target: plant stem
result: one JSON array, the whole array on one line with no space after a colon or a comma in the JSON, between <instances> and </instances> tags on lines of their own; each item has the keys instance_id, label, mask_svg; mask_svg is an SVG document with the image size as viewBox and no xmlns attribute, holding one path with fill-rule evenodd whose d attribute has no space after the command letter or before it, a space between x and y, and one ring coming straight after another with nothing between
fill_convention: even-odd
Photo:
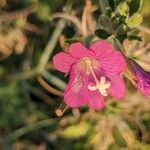
<instances>
[{"instance_id":1,"label":"plant stem","mask_svg":"<svg viewBox=\"0 0 150 150\"><path fill-rule=\"evenodd\" d=\"M43 71L44 67L48 61L52 53L54 48L58 41L58 39L63 30L65 26L66 22L64 19L60 19L57 24L55 30L54 30L50 39L48 42L42 55L38 66L38 69L40 73Z\"/></svg>"},{"instance_id":2,"label":"plant stem","mask_svg":"<svg viewBox=\"0 0 150 150\"><path fill-rule=\"evenodd\" d=\"M106 8L104 0L99 0L100 4L100 6L102 14L106 15Z\"/></svg>"},{"instance_id":3,"label":"plant stem","mask_svg":"<svg viewBox=\"0 0 150 150\"><path fill-rule=\"evenodd\" d=\"M57 123L55 121L50 119L45 119L47 120L43 120L27 126L21 128L16 130L17 131L14 131L9 137L8 135L8 139L5 140L9 141L7 142L15 140L20 137L29 132L40 129L41 128L49 126L54 123Z\"/></svg>"},{"instance_id":4,"label":"plant stem","mask_svg":"<svg viewBox=\"0 0 150 150\"><path fill-rule=\"evenodd\" d=\"M102 14L107 15L107 9L105 8L109 7L109 5L108 0L99 0L100 4L100 6Z\"/></svg>"},{"instance_id":5,"label":"plant stem","mask_svg":"<svg viewBox=\"0 0 150 150\"><path fill-rule=\"evenodd\" d=\"M66 83L62 80L56 76L55 76L49 72L45 70L42 74L43 77L47 79L50 83L57 87L61 90L64 90L66 86Z\"/></svg>"},{"instance_id":6,"label":"plant stem","mask_svg":"<svg viewBox=\"0 0 150 150\"><path fill-rule=\"evenodd\" d=\"M63 30L65 26L66 22L66 20L62 19L60 19L57 24L55 30L54 30L50 39L48 42L42 55L38 66L37 68L38 68L39 73L42 73L46 64L48 61L58 41L59 37ZM70 13L69 12L71 11L73 3L73 1L69 0L67 0L66 8L66 12Z\"/></svg>"}]
</instances>

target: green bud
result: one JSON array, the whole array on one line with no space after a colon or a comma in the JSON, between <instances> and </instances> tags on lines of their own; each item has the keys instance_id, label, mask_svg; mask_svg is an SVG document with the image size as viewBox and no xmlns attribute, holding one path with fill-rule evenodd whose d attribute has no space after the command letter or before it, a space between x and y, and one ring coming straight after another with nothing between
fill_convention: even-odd
<instances>
[{"instance_id":1,"label":"green bud","mask_svg":"<svg viewBox=\"0 0 150 150\"><path fill-rule=\"evenodd\" d=\"M101 15L98 20L99 23L103 28L108 27L111 25L111 19L108 17L104 15Z\"/></svg>"},{"instance_id":2,"label":"green bud","mask_svg":"<svg viewBox=\"0 0 150 150\"><path fill-rule=\"evenodd\" d=\"M134 28L138 26L139 26L142 21L143 18L142 17L139 13L137 13L133 14L131 17L127 17L126 19L126 23L129 28Z\"/></svg>"},{"instance_id":3,"label":"green bud","mask_svg":"<svg viewBox=\"0 0 150 150\"><path fill-rule=\"evenodd\" d=\"M112 9L110 7L106 7L106 13L108 17L111 17L112 15Z\"/></svg>"},{"instance_id":4,"label":"green bud","mask_svg":"<svg viewBox=\"0 0 150 150\"><path fill-rule=\"evenodd\" d=\"M125 24L121 24L118 29L118 33L121 34L125 34L127 30L127 26Z\"/></svg>"},{"instance_id":5,"label":"green bud","mask_svg":"<svg viewBox=\"0 0 150 150\"><path fill-rule=\"evenodd\" d=\"M119 24L120 24L120 18L119 17L115 18L112 22L112 25L115 30L117 29Z\"/></svg>"},{"instance_id":6,"label":"green bud","mask_svg":"<svg viewBox=\"0 0 150 150\"><path fill-rule=\"evenodd\" d=\"M98 22L99 22L100 27L101 27L107 31L107 32L112 33L113 31L111 20L110 18L104 15L101 15L99 18Z\"/></svg>"},{"instance_id":7,"label":"green bud","mask_svg":"<svg viewBox=\"0 0 150 150\"><path fill-rule=\"evenodd\" d=\"M49 6L45 3L40 3L39 5L38 3L37 14L38 18L44 21L47 20L48 20L50 14L50 10Z\"/></svg>"},{"instance_id":8,"label":"green bud","mask_svg":"<svg viewBox=\"0 0 150 150\"><path fill-rule=\"evenodd\" d=\"M121 15L126 16L129 9L129 8L126 2L123 2L119 4L117 8L117 9L120 14Z\"/></svg>"}]
</instances>

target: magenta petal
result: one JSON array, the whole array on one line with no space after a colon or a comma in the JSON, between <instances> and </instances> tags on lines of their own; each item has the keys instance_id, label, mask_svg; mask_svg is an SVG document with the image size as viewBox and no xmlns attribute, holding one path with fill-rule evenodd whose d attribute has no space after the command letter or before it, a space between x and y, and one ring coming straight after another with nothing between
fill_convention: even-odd
<instances>
[{"instance_id":1,"label":"magenta petal","mask_svg":"<svg viewBox=\"0 0 150 150\"><path fill-rule=\"evenodd\" d=\"M87 84L88 84L86 76L84 80L82 80L79 74L80 73L76 73L75 74L74 69L73 67L70 74L69 82L64 93L64 99L67 105L73 108L75 108L81 106L86 105L88 101L87 100L84 95L85 95L85 91L87 88Z\"/></svg>"},{"instance_id":2,"label":"magenta petal","mask_svg":"<svg viewBox=\"0 0 150 150\"><path fill-rule=\"evenodd\" d=\"M146 96L150 96L150 72L147 71L142 68L139 64L132 60L131 63L133 67L133 71L135 72L136 80L135 80L137 88L141 91L142 94Z\"/></svg>"},{"instance_id":3,"label":"magenta petal","mask_svg":"<svg viewBox=\"0 0 150 150\"><path fill-rule=\"evenodd\" d=\"M120 77L118 75L110 78L111 86L108 91L109 95L112 95L110 96L114 97L118 99L122 99L125 95L125 90L126 92L124 80Z\"/></svg>"},{"instance_id":4,"label":"magenta petal","mask_svg":"<svg viewBox=\"0 0 150 150\"><path fill-rule=\"evenodd\" d=\"M67 73L69 72L72 65L73 64L77 61L76 59L70 56L70 54L66 54L66 53L61 52L57 54L53 57L53 64L56 69L62 72Z\"/></svg>"},{"instance_id":5,"label":"magenta petal","mask_svg":"<svg viewBox=\"0 0 150 150\"><path fill-rule=\"evenodd\" d=\"M90 108L97 109L101 109L105 106L104 101L104 97L97 91L92 91L91 93L91 90L88 94L88 105Z\"/></svg>"},{"instance_id":6,"label":"magenta petal","mask_svg":"<svg viewBox=\"0 0 150 150\"><path fill-rule=\"evenodd\" d=\"M82 43L78 42L76 43L74 43L69 46L69 52L73 57L77 58L81 58L89 56L93 56L94 54L94 52L85 47Z\"/></svg>"},{"instance_id":7,"label":"magenta petal","mask_svg":"<svg viewBox=\"0 0 150 150\"><path fill-rule=\"evenodd\" d=\"M112 45L105 41L98 41L94 43L90 46L89 50L90 49L92 50L97 54L95 55L99 58L106 57L113 51L113 49Z\"/></svg>"},{"instance_id":8,"label":"magenta petal","mask_svg":"<svg viewBox=\"0 0 150 150\"><path fill-rule=\"evenodd\" d=\"M77 66L73 66L73 68L71 70L70 79L64 94L64 98L67 105L74 108L81 106L87 105L92 108L96 109L103 108L104 106L104 99L100 94L98 91L91 91L88 89L88 85L91 83L93 83L91 76L86 76L81 72L75 72Z\"/></svg>"},{"instance_id":9,"label":"magenta petal","mask_svg":"<svg viewBox=\"0 0 150 150\"><path fill-rule=\"evenodd\" d=\"M101 66L105 71L106 75L112 76L118 74L119 74L126 69L126 63L125 59L121 53L122 52L117 51L113 51L109 56L101 59Z\"/></svg>"}]
</instances>

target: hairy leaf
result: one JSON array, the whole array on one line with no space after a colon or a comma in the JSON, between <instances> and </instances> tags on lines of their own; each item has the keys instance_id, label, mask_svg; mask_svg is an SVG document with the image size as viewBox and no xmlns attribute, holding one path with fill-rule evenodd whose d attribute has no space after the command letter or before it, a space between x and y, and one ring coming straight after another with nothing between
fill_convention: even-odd
<instances>
[{"instance_id":1,"label":"hairy leaf","mask_svg":"<svg viewBox=\"0 0 150 150\"><path fill-rule=\"evenodd\" d=\"M131 2L129 4L130 10L130 14L133 14L137 12L137 10L138 12L140 8L141 8L143 0L131 0Z\"/></svg>"},{"instance_id":2,"label":"hairy leaf","mask_svg":"<svg viewBox=\"0 0 150 150\"><path fill-rule=\"evenodd\" d=\"M141 15L138 13L136 13L130 17L126 19L126 23L129 28L134 28L138 26L139 26L143 19Z\"/></svg>"},{"instance_id":3,"label":"hairy leaf","mask_svg":"<svg viewBox=\"0 0 150 150\"><path fill-rule=\"evenodd\" d=\"M110 34L106 32L106 31L102 29L99 29L95 31L95 35L100 38L103 39L107 39L110 35Z\"/></svg>"}]
</instances>

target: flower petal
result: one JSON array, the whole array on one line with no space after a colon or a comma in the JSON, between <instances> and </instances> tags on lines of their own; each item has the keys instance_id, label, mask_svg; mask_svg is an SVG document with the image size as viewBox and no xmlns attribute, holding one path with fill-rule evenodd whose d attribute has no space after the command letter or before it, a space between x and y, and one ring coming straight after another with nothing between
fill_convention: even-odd
<instances>
[{"instance_id":1,"label":"flower petal","mask_svg":"<svg viewBox=\"0 0 150 150\"><path fill-rule=\"evenodd\" d=\"M125 59L121 53L122 52L117 51L113 51L110 55L109 53L109 56L101 59L101 66L105 71L106 74L110 76L110 75L114 76L113 75L119 74L125 70L126 68L126 63Z\"/></svg>"},{"instance_id":2,"label":"flower petal","mask_svg":"<svg viewBox=\"0 0 150 150\"><path fill-rule=\"evenodd\" d=\"M91 49L96 53L96 57L99 61L100 63L100 67L99 65L100 69L102 67L106 72L106 73L110 74L114 75L112 74L117 74L123 71L126 67L126 62L122 54L118 51L113 49L112 45L105 41L98 41L96 42L90 46L90 50Z\"/></svg>"},{"instance_id":3,"label":"flower petal","mask_svg":"<svg viewBox=\"0 0 150 150\"><path fill-rule=\"evenodd\" d=\"M107 42L102 40L103 41L98 41L93 43L90 47L89 49L93 50L96 54L96 55L98 58L107 57L113 50L113 49L112 45Z\"/></svg>"},{"instance_id":4,"label":"flower petal","mask_svg":"<svg viewBox=\"0 0 150 150\"><path fill-rule=\"evenodd\" d=\"M125 90L126 92L124 80L120 77L118 75L110 78L111 86L108 91L109 95L112 95L110 96L114 97L118 99L122 99L125 95Z\"/></svg>"},{"instance_id":5,"label":"flower petal","mask_svg":"<svg viewBox=\"0 0 150 150\"><path fill-rule=\"evenodd\" d=\"M86 105L88 101L86 100L84 95L86 94L85 91L87 87L88 84L86 76L83 81L82 78L79 73L75 72L73 68L72 68L69 79L69 82L64 93L64 98L67 105L74 108L81 106Z\"/></svg>"},{"instance_id":6,"label":"flower petal","mask_svg":"<svg viewBox=\"0 0 150 150\"><path fill-rule=\"evenodd\" d=\"M131 62L134 72L135 72L136 80L135 80L137 88L139 89L139 92L140 90L142 94L146 96L150 96L150 72L147 71L142 68L139 64L132 60Z\"/></svg>"},{"instance_id":7,"label":"flower petal","mask_svg":"<svg viewBox=\"0 0 150 150\"><path fill-rule=\"evenodd\" d=\"M105 106L104 101L104 97L97 91L93 91L91 92L92 91L89 92L87 98L88 96L88 106L91 108L97 109L101 109Z\"/></svg>"},{"instance_id":8,"label":"flower petal","mask_svg":"<svg viewBox=\"0 0 150 150\"><path fill-rule=\"evenodd\" d=\"M66 53L61 52L57 54L53 57L53 64L56 69L62 72L67 73L69 72L71 67L77 60L75 58L71 57L71 55L70 54L66 54Z\"/></svg>"},{"instance_id":9,"label":"flower petal","mask_svg":"<svg viewBox=\"0 0 150 150\"><path fill-rule=\"evenodd\" d=\"M90 91L88 88L88 86L89 84L95 82L91 79L93 78L89 75L85 76L86 75L81 72L77 72L75 71L77 66L73 66L72 70L71 71L69 82L65 91L64 96L65 102L66 102L68 106L75 108L76 107L87 105L92 108L96 109L104 107L104 100L102 96L96 91Z\"/></svg>"},{"instance_id":10,"label":"flower petal","mask_svg":"<svg viewBox=\"0 0 150 150\"><path fill-rule=\"evenodd\" d=\"M73 57L77 58L81 58L89 56L93 56L94 54L94 52L85 47L82 43L78 42L76 43L74 43L69 46L69 52Z\"/></svg>"}]
</instances>

